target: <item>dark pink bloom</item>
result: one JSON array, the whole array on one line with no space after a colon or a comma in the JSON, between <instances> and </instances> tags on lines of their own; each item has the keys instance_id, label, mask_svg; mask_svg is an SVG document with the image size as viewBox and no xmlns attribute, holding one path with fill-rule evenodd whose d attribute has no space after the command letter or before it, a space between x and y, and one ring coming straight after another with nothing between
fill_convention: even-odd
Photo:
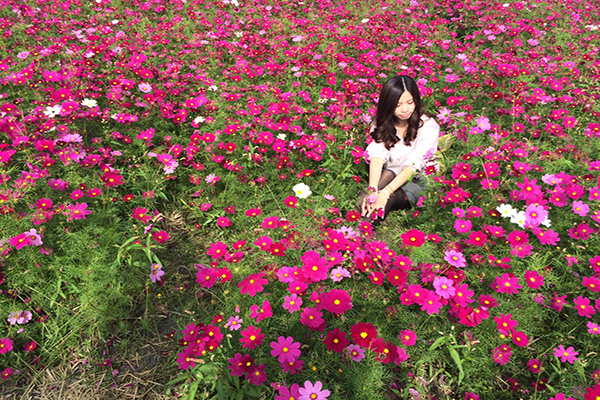
<instances>
[{"instance_id":1,"label":"dark pink bloom","mask_svg":"<svg viewBox=\"0 0 600 400\"><path fill-rule=\"evenodd\" d=\"M334 314L342 314L352 308L352 303L350 295L345 290L337 289L333 289L327 293L323 301L323 308L328 311Z\"/></svg>"},{"instance_id":2,"label":"dark pink bloom","mask_svg":"<svg viewBox=\"0 0 600 400\"><path fill-rule=\"evenodd\" d=\"M259 272L261 273L252 274L247 277L238 284L238 288L240 288L240 294L248 294L252 297L264 290L264 285L268 285L268 280L264 278L265 274L264 272Z\"/></svg>"}]
</instances>

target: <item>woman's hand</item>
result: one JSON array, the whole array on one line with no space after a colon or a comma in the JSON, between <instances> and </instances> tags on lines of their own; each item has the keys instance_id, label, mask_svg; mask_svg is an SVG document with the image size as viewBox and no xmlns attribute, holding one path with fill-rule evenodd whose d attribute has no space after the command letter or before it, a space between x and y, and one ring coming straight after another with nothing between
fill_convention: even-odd
<instances>
[{"instance_id":1,"label":"woman's hand","mask_svg":"<svg viewBox=\"0 0 600 400\"><path fill-rule=\"evenodd\" d=\"M373 212L380 209L384 211L389 199L389 195L387 191L382 191L375 194L377 196L374 203L367 204L366 213L363 211L363 216L370 217ZM365 209L363 202L363 210Z\"/></svg>"}]
</instances>

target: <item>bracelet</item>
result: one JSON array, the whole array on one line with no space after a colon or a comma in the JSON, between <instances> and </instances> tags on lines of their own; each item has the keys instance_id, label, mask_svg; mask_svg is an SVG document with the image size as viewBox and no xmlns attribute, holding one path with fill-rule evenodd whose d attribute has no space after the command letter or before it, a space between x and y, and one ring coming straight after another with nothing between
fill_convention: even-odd
<instances>
[{"instance_id":1,"label":"bracelet","mask_svg":"<svg viewBox=\"0 0 600 400\"><path fill-rule=\"evenodd\" d=\"M387 186L383 189L388 191L388 197L392 197L394 193L394 191L388 186Z\"/></svg>"}]
</instances>

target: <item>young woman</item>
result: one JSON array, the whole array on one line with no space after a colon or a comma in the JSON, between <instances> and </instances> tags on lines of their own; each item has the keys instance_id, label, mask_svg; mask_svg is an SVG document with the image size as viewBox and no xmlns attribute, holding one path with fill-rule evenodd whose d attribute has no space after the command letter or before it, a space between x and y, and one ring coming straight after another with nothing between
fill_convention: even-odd
<instances>
[{"instance_id":1,"label":"young woman","mask_svg":"<svg viewBox=\"0 0 600 400\"><path fill-rule=\"evenodd\" d=\"M366 192L361 192L358 200L363 216L372 217L375 212L379 222L387 216L390 211L409 208L418 201L419 197L426 188L424 178L421 174L428 159L432 157L437 149L440 128L436 122L424 112L417 84L410 76L400 75L390 79L384 84L380 94L375 120L370 131L373 141L366 147L365 158L369 166L369 187Z\"/></svg>"}]
</instances>

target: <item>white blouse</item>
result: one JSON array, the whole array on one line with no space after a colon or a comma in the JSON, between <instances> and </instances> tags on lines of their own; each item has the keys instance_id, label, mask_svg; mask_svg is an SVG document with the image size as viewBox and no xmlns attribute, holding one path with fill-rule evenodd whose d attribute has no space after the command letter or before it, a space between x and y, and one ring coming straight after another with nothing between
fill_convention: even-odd
<instances>
[{"instance_id":1,"label":"white blouse","mask_svg":"<svg viewBox=\"0 0 600 400\"><path fill-rule=\"evenodd\" d=\"M433 155L437 150L440 128L434 119L430 118L425 120L422 126L418 131L416 139L408 146L404 145L404 140L400 139L391 149L387 150L383 142L379 143L372 141L367 147L365 151L365 159L368 163L371 158L375 157L383 159L385 168L393 171L396 175L406 167L412 167L417 172L423 172L426 163ZM375 129L373 125L371 132Z\"/></svg>"}]
</instances>

